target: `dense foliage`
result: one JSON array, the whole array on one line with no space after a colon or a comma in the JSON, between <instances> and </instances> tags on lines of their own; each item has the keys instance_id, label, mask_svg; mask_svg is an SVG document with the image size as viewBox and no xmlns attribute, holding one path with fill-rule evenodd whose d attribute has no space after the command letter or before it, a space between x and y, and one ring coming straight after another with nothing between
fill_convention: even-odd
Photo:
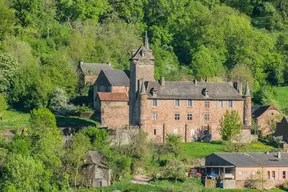
<instances>
[{"instance_id":1,"label":"dense foliage","mask_svg":"<svg viewBox=\"0 0 288 192\"><path fill-rule=\"evenodd\" d=\"M145 30L147 30L154 53L156 65L155 78L165 75L167 79L175 80L184 79L189 80L193 78L202 79L208 77L216 81L221 81L233 79L248 80L253 87L254 101L264 104L273 103L274 92L270 87L288 82L287 25L288 3L284 0L255 0L251 1L233 0L163 0L159 1L151 0L101 0L76 1L60 0L39 1L13 0L0 0L0 93L4 94L9 104L23 110L49 106L56 90L62 89L69 98L77 96L76 89L77 76L75 70L76 65L79 59L89 62L111 62L116 69L128 69L131 51L138 48Z\"/></svg>"}]
</instances>

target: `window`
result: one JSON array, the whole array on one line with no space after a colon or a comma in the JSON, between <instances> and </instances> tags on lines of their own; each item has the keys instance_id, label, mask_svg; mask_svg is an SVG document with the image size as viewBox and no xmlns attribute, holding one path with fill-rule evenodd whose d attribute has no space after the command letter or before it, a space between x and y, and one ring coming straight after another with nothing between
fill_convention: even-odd
<instances>
[{"instance_id":1,"label":"window","mask_svg":"<svg viewBox=\"0 0 288 192\"><path fill-rule=\"evenodd\" d=\"M223 106L223 101L217 101L217 107L219 108L223 108L224 104Z\"/></svg>"},{"instance_id":2,"label":"window","mask_svg":"<svg viewBox=\"0 0 288 192\"><path fill-rule=\"evenodd\" d=\"M275 179L275 171L272 171L272 179Z\"/></svg>"},{"instance_id":3,"label":"window","mask_svg":"<svg viewBox=\"0 0 288 192\"><path fill-rule=\"evenodd\" d=\"M209 101L205 101L205 108L210 108L210 104Z\"/></svg>"},{"instance_id":4,"label":"window","mask_svg":"<svg viewBox=\"0 0 288 192\"><path fill-rule=\"evenodd\" d=\"M194 105L194 101L192 100L187 100L187 105L188 107L192 107Z\"/></svg>"},{"instance_id":5,"label":"window","mask_svg":"<svg viewBox=\"0 0 288 192\"><path fill-rule=\"evenodd\" d=\"M210 119L210 114L209 113L205 113L204 115L204 119L205 121L209 121Z\"/></svg>"},{"instance_id":6,"label":"window","mask_svg":"<svg viewBox=\"0 0 288 192\"><path fill-rule=\"evenodd\" d=\"M152 113L152 120L158 120L158 114L156 113Z\"/></svg>"},{"instance_id":7,"label":"window","mask_svg":"<svg viewBox=\"0 0 288 192\"><path fill-rule=\"evenodd\" d=\"M187 120L192 120L192 113L188 113L187 116Z\"/></svg>"},{"instance_id":8,"label":"window","mask_svg":"<svg viewBox=\"0 0 288 192\"><path fill-rule=\"evenodd\" d=\"M175 120L180 120L180 114L179 113L175 113Z\"/></svg>"},{"instance_id":9,"label":"window","mask_svg":"<svg viewBox=\"0 0 288 192\"><path fill-rule=\"evenodd\" d=\"M267 171L268 180L269 179L271 178L270 173L270 171Z\"/></svg>"},{"instance_id":10,"label":"window","mask_svg":"<svg viewBox=\"0 0 288 192\"><path fill-rule=\"evenodd\" d=\"M282 174L283 175L282 178L285 179L286 179L286 171L283 171Z\"/></svg>"},{"instance_id":11,"label":"window","mask_svg":"<svg viewBox=\"0 0 288 192\"><path fill-rule=\"evenodd\" d=\"M227 101L227 107L233 108L234 106L234 101Z\"/></svg>"},{"instance_id":12,"label":"window","mask_svg":"<svg viewBox=\"0 0 288 192\"><path fill-rule=\"evenodd\" d=\"M156 99L152 99L152 105L154 106L158 106L158 100Z\"/></svg>"},{"instance_id":13,"label":"window","mask_svg":"<svg viewBox=\"0 0 288 192\"><path fill-rule=\"evenodd\" d=\"M180 106L180 100L176 99L175 101L174 99L174 106Z\"/></svg>"},{"instance_id":14,"label":"window","mask_svg":"<svg viewBox=\"0 0 288 192\"><path fill-rule=\"evenodd\" d=\"M174 128L173 130L173 134L178 135L178 128Z\"/></svg>"},{"instance_id":15,"label":"window","mask_svg":"<svg viewBox=\"0 0 288 192\"><path fill-rule=\"evenodd\" d=\"M154 129L154 135L156 135L156 129Z\"/></svg>"}]
</instances>

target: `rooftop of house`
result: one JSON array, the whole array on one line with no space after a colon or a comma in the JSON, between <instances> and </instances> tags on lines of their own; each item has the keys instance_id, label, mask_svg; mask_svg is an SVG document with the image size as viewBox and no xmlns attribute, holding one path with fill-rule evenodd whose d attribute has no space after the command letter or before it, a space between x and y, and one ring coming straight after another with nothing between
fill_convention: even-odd
<instances>
[{"instance_id":1,"label":"rooftop of house","mask_svg":"<svg viewBox=\"0 0 288 192\"><path fill-rule=\"evenodd\" d=\"M130 81L128 77L124 71L122 70L102 70L107 79L112 86L125 86L129 87L130 85Z\"/></svg>"},{"instance_id":2,"label":"rooftop of house","mask_svg":"<svg viewBox=\"0 0 288 192\"><path fill-rule=\"evenodd\" d=\"M128 101L128 95L126 93L114 92L99 92L97 93L100 100L103 101Z\"/></svg>"},{"instance_id":3,"label":"rooftop of house","mask_svg":"<svg viewBox=\"0 0 288 192\"><path fill-rule=\"evenodd\" d=\"M101 70L112 70L113 68L111 64L109 63L85 63L81 61L80 61L78 66L85 75L93 75L91 74L95 75L99 74Z\"/></svg>"},{"instance_id":4,"label":"rooftop of house","mask_svg":"<svg viewBox=\"0 0 288 192\"><path fill-rule=\"evenodd\" d=\"M102 153L97 151L88 151L88 156L90 156L92 161L92 163L93 163L100 166L105 167L107 167L107 160L106 156Z\"/></svg>"},{"instance_id":5,"label":"rooftop of house","mask_svg":"<svg viewBox=\"0 0 288 192\"><path fill-rule=\"evenodd\" d=\"M269 109L271 109L279 111L281 113L275 106L271 105L268 105L264 106L253 106L252 109L252 116L253 118L257 118L261 116L263 113Z\"/></svg>"},{"instance_id":6,"label":"rooftop of house","mask_svg":"<svg viewBox=\"0 0 288 192\"><path fill-rule=\"evenodd\" d=\"M288 153L259 153L242 153L244 152L238 153L230 153L218 152L210 155L206 157L206 159L205 166L210 167L217 166L221 166L226 167L224 166L241 167L280 167L282 166L287 167L288 165Z\"/></svg>"},{"instance_id":7,"label":"rooftop of house","mask_svg":"<svg viewBox=\"0 0 288 192\"><path fill-rule=\"evenodd\" d=\"M165 85L161 86L161 84L157 81L150 81L145 83L145 87L149 97L151 98L155 97L161 99L188 99L211 100L243 100L242 96L230 83L226 82L217 83L215 82L197 82L197 83L190 81L165 81ZM153 96L153 92L157 94Z\"/></svg>"}]
</instances>

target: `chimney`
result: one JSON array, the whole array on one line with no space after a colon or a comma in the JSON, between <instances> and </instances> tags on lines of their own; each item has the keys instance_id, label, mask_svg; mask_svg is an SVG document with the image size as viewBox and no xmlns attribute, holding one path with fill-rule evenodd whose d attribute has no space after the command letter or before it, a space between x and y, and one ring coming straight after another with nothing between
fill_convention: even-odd
<instances>
[{"instance_id":1,"label":"chimney","mask_svg":"<svg viewBox=\"0 0 288 192\"><path fill-rule=\"evenodd\" d=\"M109 62L106 63L111 67L113 65Z\"/></svg>"},{"instance_id":2,"label":"chimney","mask_svg":"<svg viewBox=\"0 0 288 192\"><path fill-rule=\"evenodd\" d=\"M198 82L196 78L194 81L195 86L197 86Z\"/></svg>"},{"instance_id":3,"label":"chimney","mask_svg":"<svg viewBox=\"0 0 288 192\"><path fill-rule=\"evenodd\" d=\"M277 152L277 158L280 159L281 159L281 152Z\"/></svg>"},{"instance_id":4,"label":"chimney","mask_svg":"<svg viewBox=\"0 0 288 192\"><path fill-rule=\"evenodd\" d=\"M235 80L237 81L234 81L233 86L239 93L242 97L242 82L238 81L240 80Z\"/></svg>"},{"instance_id":5,"label":"chimney","mask_svg":"<svg viewBox=\"0 0 288 192\"><path fill-rule=\"evenodd\" d=\"M165 80L164 76L161 76L160 83L161 87L165 87Z\"/></svg>"}]
</instances>

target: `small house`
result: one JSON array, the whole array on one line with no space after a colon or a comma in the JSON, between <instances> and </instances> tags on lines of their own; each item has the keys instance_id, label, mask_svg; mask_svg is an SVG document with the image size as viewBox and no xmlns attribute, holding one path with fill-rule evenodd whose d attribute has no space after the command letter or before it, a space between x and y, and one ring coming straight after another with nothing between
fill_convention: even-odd
<instances>
[{"instance_id":1,"label":"small house","mask_svg":"<svg viewBox=\"0 0 288 192\"><path fill-rule=\"evenodd\" d=\"M261 132L262 135L265 135L272 134L276 127L276 124L281 121L282 113L281 111L274 106L272 105L269 105L265 106L253 106L252 109L252 117L256 123L257 127L257 130Z\"/></svg>"},{"instance_id":2,"label":"small house","mask_svg":"<svg viewBox=\"0 0 288 192\"><path fill-rule=\"evenodd\" d=\"M288 142L288 116L286 116L282 118L281 122L277 123L276 129L273 135L274 136L282 136L284 141Z\"/></svg>"},{"instance_id":3,"label":"small house","mask_svg":"<svg viewBox=\"0 0 288 192\"><path fill-rule=\"evenodd\" d=\"M103 187L108 186L110 185L111 177L111 171L108 166L108 162L106 157L103 153L95 151L89 151L87 156L84 160L84 162L82 166L82 173L84 180L84 185L87 187Z\"/></svg>"},{"instance_id":4,"label":"small house","mask_svg":"<svg viewBox=\"0 0 288 192\"><path fill-rule=\"evenodd\" d=\"M230 153L218 152L210 155L205 158L205 170L206 174L205 183L208 183L211 187L211 180L213 180L215 185L228 189L232 189L237 188L237 189L246 188L269 189L274 188L284 183L288 182L287 173L288 175L288 153L283 153L279 152L275 153Z\"/></svg>"}]
</instances>

